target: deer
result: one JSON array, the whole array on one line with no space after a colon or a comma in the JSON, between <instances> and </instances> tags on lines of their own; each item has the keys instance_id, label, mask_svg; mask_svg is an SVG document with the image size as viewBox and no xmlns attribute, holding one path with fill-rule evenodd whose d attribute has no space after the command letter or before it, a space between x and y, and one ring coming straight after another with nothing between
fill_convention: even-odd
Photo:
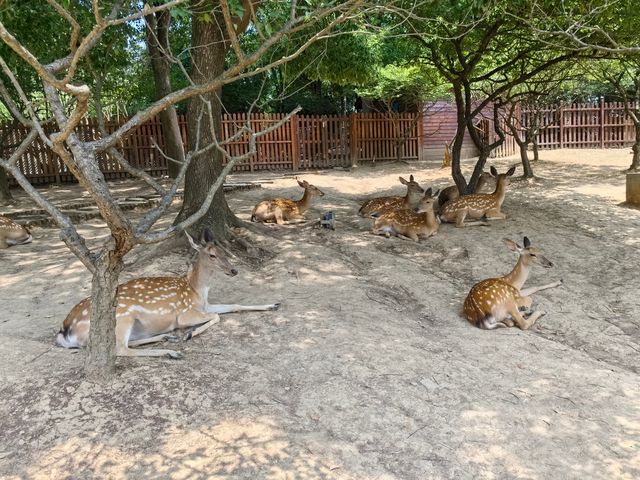
<instances>
[{"instance_id":1,"label":"deer","mask_svg":"<svg viewBox=\"0 0 640 480\"><path fill-rule=\"evenodd\" d=\"M297 180L298 185L304 189L304 193L301 199L296 201L286 198L278 198L262 201L254 207L251 217L251 222L274 222L280 225L286 223L298 223L306 221L303 215L309 207L313 198L324 196L324 193L318 188L304 180L303 181Z\"/></svg>"},{"instance_id":2,"label":"deer","mask_svg":"<svg viewBox=\"0 0 640 480\"><path fill-rule=\"evenodd\" d=\"M505 173L499 175L495 167L491 166L490 171L496 182L496 187L494 193L486 194L477 193L459 197L445 204L440 213L439 217L441 222L450 223L455 222L456 227L461 227L477 225L488 225L485 221L468 222L464 222L466 218L491 220L498 219L505 219L506 215L500 211L505 198L506 188L510 182L510 178L515 172L516 166L513 166Z\"/></svg>"},{"instance_id":3,"label":"deer","mask_svg":"<svg viewBox=\"0 0 640 480\"><path fill-rule=\"evenodd\" d=\"M359 210L359 215L363 217L370 217L374 218L379 216L386 211L401 209L411 209L416 207L425 192L414 179L412 174L408 182L404 177L399 177L399 181L403 184L407 186L407 192L405 196L387 196L370 199L364 202Z\"/></svg>"},{"instance_id":4,"label":"deer","mask_svg":"<svg viewBox=\"0 0 640 480\"><path fill-rule=\"evenodd\" d=\"M416 207L412 210L400 209L389 211L381 215L375 220L373 228L373 233L379 235L384 235L388 237L392 235L413 240L417 242L422 238L427 238L433 236L438 232L439 224L435 215L434 206L439 191L432 193L432 189L428 188Z\"/></svg>"},{"instance_id":5,"label":"deer","mask_svg":"<svg viewBox=\"0 0 640 480\"><path fill-rule=\"evenodd\" d=\"M441 211L444 205L450 201L460 197L457 185L451 185L441 190L438 199L438 210ZM478 181L474 193L480 193L481 189L491 181L494 177L488 172L482 172L478 179Z\"/></svg>"},{"instance_id":6,"label":"deer","mask_svg":"<svg viewBox=\"0 0 640 480\"><path fill-rule=\"evenodd\" d=\"M5 249L11 246L28 244L28 243L32 242L33 238L31 234L27 228L4 216L0 216L0 249Z\"/></svg>"},{"instance_id":7,"label":"deer","mask_svg":"<svg viewBox=\"0 0 640 480\"><path fill-rule=\"evenodd\" d=\"M202 333L219 321L219 314L244 311L271 311L279 309L280 303L248 306L232 304L209 304L208 296L214 272L218 269L231 278L238 273L228 260L223 249L215 244L211 232L205 228L199 240L195 240L185 231L190 244L197 253L195 260L183 277L141 277L118 286L116 297L116 356L148 356L155 357L164 356L174 359L184 358L181 352L169 349L137 349L133 347L164 341L179 341L178 337L169 332L179 329L187 331L181 340L188 340ZM66 348L83 348L89 341L91 297L87 297L71 309L56 337L57 344Z\"/></svg>"},{"instance_id":8,"label":"deer","mask_svg":"<svg viewBox=\"0 0 640 480\"><path fill-rule=\"evenodd\" d=\"M542 316L546 314L545 310L532 311L532 294L542 290L556 287L562 284L563 280L536 287L532 287L522 290L533 265L538 265L548 269L554 265L536 248L531 246L530 240L525 236L523 242L524 247L509 239L503 239L509 249L520 254L516 265L510 273L502 277L485 279L475 284L471 289L464 302L464 314L468 321L475 326L482 329L491 329L514 326L514 322L521 330L527 330ZM527 319L522 315L521 310L527 315Z\"/></svg>"}]
</instances>

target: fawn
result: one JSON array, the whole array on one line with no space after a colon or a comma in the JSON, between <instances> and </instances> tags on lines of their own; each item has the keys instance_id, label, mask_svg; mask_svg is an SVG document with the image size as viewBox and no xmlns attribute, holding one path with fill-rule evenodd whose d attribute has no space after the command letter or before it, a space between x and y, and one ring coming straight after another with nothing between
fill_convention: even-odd
<instances>
[{"instance_id":1,"label":"fawn","mask_svg":"<svg viewBox=\"0 0 640 480\"><path fill-rule=\"evenodd\" d=\"M169 334L172 330L193 327L183 338L187 340L201 333L219 321L219 314L243 311L254 311L277 310L280 304L271 304L254 306L209 304L208 295L214 271L220 268L227 276L235 276L238 272L229 262L223 250L214 244L211 232L205 229L198 242L185 232L191 245L198 253L195 261L183 277L145 277L132 280L119 286L117 291L116 324L116 352L118 356L167 356L171 358L183 358L182 353L168 349L135 349L130 347L167 340L177 340L176 336ZM65 319L56 339L59 345L66 348L77 348L85 346L89 340L91 297L83 300L74 307Z\"/></svg>"},{"instance_id":2,"label":"fawn","mask_svg":"<svg viewBox=\"0 0 640 480\"><path fill-rule=\"evenodd\" d=\"M542 286L521 290L529 274L532 265L536 264L549 269L553 264L536 248L532 247L529 239L524 236L524 248L508 238L504 240L509 248L519 254L518 262L512 271L507 275L497 278L489 278L475 284L471 289L464 302L464 314L468 321L477 327L484 329L494 329L500 327L511 327L515 324L523 330L530 328L546 311L531 311L532 299L529 295L541 290L557 287L562 284L562 280ZM520 308L525 310L527 318L522 315Z\"/></svg>"},{"instance_id":3,"label":"fawn","mask_svg":"<svg viewBox=\"0 0 640 480\"><path fill-rule=\"evenodd\" d=\"M359 210L359 215L363 217L376 217L387 211L399 209L408 209L415 208L425 192L415 180L411 174L409 181L400 176L398 181L407 186L407 192L405 196L388 196L375 198L365 201Z\"/></svg>"},{"instance_id":4,"label":"fawn","mask_svg":"<svg viewBox=\"0 0 640 480\"><path fill-rule=\"evenodd\" d=\"M385 212L375 220L373 230L374 234L390 236L391 235L408 238L414 241L418 242L420 238L427 238L436 234L439 228L439 224L435 216L434 205L439 191L432 194L432 189L429 187L415 209L411 210L399 209Z\"/></svg>"},{"instance_id":5,"label":"fawn","mask_svg":"<svg viewBox=\"0 0 640 480\"><path fill-rule=\"evenodd\" d=\"M494 192L490 194L473 194L456 198L445 204L440 214L440 220L443 222L455 222L457 227L461 227L475 225L487 225L487 222L470 222L464 223L465 218L480 219L484 217L489 220L496 219L505 219L506 215L500 210L505 197L507 185L510 183L509 179L515 172L515 166L511 167L505 174L499 174L493 165L490 169L492 175L496 180L496 187Z\"/></svg>"},{"instance_id":6,"label":"fawn","mask_svg":"<svg viewBox=\"0 0 640 480\"><path fill-rule=\"evenodd\" d=\"M441 211L443 206L450 201L460 197L457 185L451 185L441 190L438 199L438 210ZM494 177L488 172L482 172L478 180L474 193L480 193L481 189L491 181Z\"/></svg>"},{"instance_id":7,"label":"fawn","mask_svg":"<svg viewBox=\"0 0 640 480\"><path fill-rule=\"evenodd\" d=\"M32 242L32 236L27 228L4 216L0 216L0 249L4 249L16 245L23 245Z\"/></svg>"},{"instance_id":8,"label":"fawn","mask_svg":"<svg viewBox=\"0 0 640 480\"><path fill-rule=\"evenodd\" d=\"M251 221L256 222L274 222L281 226L284 222L293 223L298 223L304 221L303 213L309 208L312 198L325 196L323 192L315 186L310 184L305 180L301 181L297 180L300 187L304 188L304 193L302 198L296 201L286 198L277 198L270 200L264 200L255 206L252 213Z\"/></svg>"}]
</instances>

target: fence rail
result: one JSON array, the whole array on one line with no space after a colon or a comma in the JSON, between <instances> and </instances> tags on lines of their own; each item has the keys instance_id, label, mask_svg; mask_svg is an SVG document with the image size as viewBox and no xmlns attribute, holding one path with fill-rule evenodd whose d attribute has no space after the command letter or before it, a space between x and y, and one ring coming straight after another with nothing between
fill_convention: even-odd
<instances>
[{"instance_id":1,"label":"fence rail","mask_svg":"<svg viewBox=\"0 0 640 480\"><path fill-rule=\"evenodd\" d=\"M606 102L602 101L595 103L582 103L566 105L548 105L522 110L522 126L527 127L537 120L540 128L537 138L539 147L551 149L558 148L617 148L631 146L635 141L635 129L632 121L626 114L623 102ZM638 109L637 102L632 108Z\"/></svg>"},{"instance_id":2,"label":"fence rail","mask_svg":"<svg viewBox=\"0 0 640 480\"><path fill-rule=\"evenodd\" d=\"M287 170L299 170L348 166L357 163L394 159L415 160L420 158L421 132L421 116L417 114L396 114L392 116L374 113L343 116L296 115L276 129L258 138L256 144L256 153L247 160L235 166L234 171ZM124 138L117 147L131 164L156 176L167 174L167 160L162 153L165 144L160 121L156 118L144 124ZM59 183L75 181L74 177L58 156L37 138L19 160L20 169L33 184ZM222 119L221 136L223 141L230 139L248 123L253 131L261 131L283 119L285 114L251 114L248 119L246 114L225 114ZM0 126L0 154L6 159L28 134L28 130L19 124ZM100 154L98 158L100 168L108 179L123 178L128 176L118 161L107 154ZM77 127L76 132L81 139L90 140L100 138L97 120L88 118ZM246 133L225 145L226 151L233 157L249 152L249 138ZM105 127L111 133L128 119L120 117L107 120ZM186 144L187 124L185 116L178 116L183 140Z\"/></svg>"}]
</instances>

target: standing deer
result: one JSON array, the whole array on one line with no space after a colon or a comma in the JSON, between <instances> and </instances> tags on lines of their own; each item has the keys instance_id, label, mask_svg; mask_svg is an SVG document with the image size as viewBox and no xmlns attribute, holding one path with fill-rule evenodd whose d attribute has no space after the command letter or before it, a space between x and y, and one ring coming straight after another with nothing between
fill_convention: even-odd
<instances>
[{"instance_id":1,"label":"standing deer","mask_svg":"<svg viewBox=\"0 0 640 480\"><path fill-rule=\"evenodd\" d=\"M407 192L405 196L388 196L375 198L365 201L359 210L359 215L363 217L376 217L387 211L399 209L412 209L416 207L425 192L415 180L411 174L409 181L400 176L398 181L407 186Z\"/></svg>"},{"instance_id":2,"label":"standing deer","mask_svg":"<svg viewBox=\"0 0 640 480\"><path fill-rule=\"evenodd\" d=\"M5 249L11 246L26 244L32 242L32 236L27 228L4 216L0 216L0 249Z\"/></svg>"},{"instance_id":3,"label":"standing deer","mask_svg":"<svg viewBox=\"0 0 640 480\"><path fill-rule=\"evenodd\" d=\"M183 358L183 353L168 349L135 349L131 347L167 340L178 340L175 336L168 333L176 329L193 328L182 338L187 340L201 333L219 321L219 314L243 311L254 311L277 310L280 304L271 304L254 306L209 304L208 295L214 271L220 268L227 276L235 276L237 271L227 259L223 250L214 244L211 232L205 229L199 242L195 240L187 233L190 244L198 253L195 261L183 277L145 277L132 280L119 286L117 291L116 322L116 352L118 356L167 356L171 358ZM77 348L86 346L89 337L91 297L83 300L74 307L65 319L56 339L59 345L66 348Z\"/></svg>"},{"instance_id":4,"label":"standing deer","mask_svg":"<svg viewBox=\"0 0 640 480\"><path fill-rule=\"evenodd\" d=\"M444 205L460 196L458 188L456 185L451 185L441 190L438 199L438 210L441 211ZM474 193L480 193L481 189L491 181L494 177L488 172L482 172L478 180Z\"/></svg>"},{"instance_id":5,"label":"standing deer","mask_svg":"<svg viewBox=\"0 0 640 480\"><path fill-rule=\"evenodd\" d=\"M411 210L400 209L386 212L376 219L373 228L373 233L379 235L384 235L388 237L391 235L408 238L414 241L418 242L420 238L427 238L436 234L438 230L439 224L435 216L434 205L438 192L432 193L432 189L429 187L415 209Z\"/></svg>"},{"instance_id":6,"label":"standing deer","mask_svg":"<svg viewBox=\"0 0 640 480\"><path fill-rule=\"evenodd\" d=\"M530 272L532 265L536 264L549 269L553 264L536 248L532 247L528 238L524 236L524 248L511 240L505 239L507 247L519 254L519 259L514 269L507 276L486 279L474 285L467 296L464 303L464 314L468 321L477 327L484 329L494 329L500 327L512 327L515 323L523 330L530 328L546 311L531 311L532 299L529 295L541 290L557 287L562 284L562 280L542 286L521 290ZM520 311L522 307L528 315L525 319Z\"/></svg>"},{"instance_id":7,"label":"standing deer","mask_svg":"<svg viewBox=\"0 0 640 480\"><path fill-rule=\"evenodd\" d=\"M474 194L463 196L446 203L442 209L439 217L442 222L456 223L456 227L462 227L476 225L487 225L487 222L470 222L464 223L465 218L480 219L486 217L487 220L500 219L505 219L506 215L501 212L501 207L504 201L507 186L510 183L509 178L514 174L516 166L511 167L505 174L499 174L493 165L490 169L492 175L496 181L496 187L494 192L490 194Z\"/></svg>"},{"instance_id":8,"label":"standing deer","mask_svg":"<svg viewBox=\"0 0 640 480\"><path fill-rule=\"evenodd\" d=\"M310 184L305 180L301 181L297 180L300 187L304 188L304 193L302 198L296 201L286 198L277 198L270 200L265 200L256 205L253 210L251 218L252 222L276 222L279 226L286 222L291 223L299 223L305 220L303 213L309 208L312 198L325 196L323 192L315 186Z\"/></svg>"}]
</instances>

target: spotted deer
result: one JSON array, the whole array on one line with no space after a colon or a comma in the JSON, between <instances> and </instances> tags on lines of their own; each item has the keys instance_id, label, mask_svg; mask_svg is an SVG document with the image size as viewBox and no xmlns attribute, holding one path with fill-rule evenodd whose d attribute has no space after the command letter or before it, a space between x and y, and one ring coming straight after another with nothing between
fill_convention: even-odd
<instances>
[{"instance_id":1,"label":"spotted deer","mask_svg":"<svg viewBox=\"0 0 640 480\"><path fill-rule=\"evenodd\" d=\"M459 192L457 185L451 185L441 190L438 198L437 207L440 212L446 203L460 197ZM480 193L483 187L495 178L488 172L482 172L478 180L474 193Z\"/></svg>"},{"instance_id":2,"label":"spotted deer","mask_svg":"<svg viewBox=\"0 0 640 480\"><path fill-rule=\"evenodd\" d=\"M145 277L132 280L119 286L117 291L116 318L116 352L118 356L166 356L170 358L183 358L182 353L169 349L136 349L131 347L168 340L177 341L177 337L170 333L177 329L189 329L182 339L187 340L203 332L219 321L219 314L243 311L278 310L279 304L247 306L230 304L210 304L207 299L214 272L219 268L228 276L235 276L237 271L228 260L223 250L214 244L211 232L205 229L199 242L187 234L190 244L197 252L197 258L183 277ZM66 317L56 339L59 345L66 348L78 348L86 346L89 340L91 297L77 304Z\"/></svg>"},{"instance_id":3,"label":"spotted deer","mask_svg":"<svg viewBox=\"0 0 640 480\"><path fill-rule=\"evenodd\" d=\"M383 214L374 221L373 233L379 235L384 235L388 237L392 235L410 239L417 242L422 238L427 238L436 234L438 230L439 225L435 215L434 206L438 192L432 193L432 189L429 187L415 209L411 210L400 209L389 211Z\"/></svg>"},{"instance_id":4,"label":"spotted deer","mask_svg":"<svg viewBox=\"0 0 640 480\"><path fill-rule=\"evenodd\" d=\"M292 223L299 223L305 220L303 214L309 207L313 198L325 196L323 192L315 186L310 184L305 180L301 181L297 180L299 186L305 189L302 199L296 201L286 198L278 198L262 201L254 207L251 218L252 222L274 222L281 226L284 222Z\"/></svg>"},{"instance_id":5,"label":"spotted deer","mask_svg":"<svg viewBox=\"0 0 640 480\"><path fill-rule=\"evenodd\" d=\"M457 227L462 227L476 225L487 225L485 221L469 222L464 222L467 217L474 219L486 218L487 220L500 219L505 219L506 215L500 211L505 198L506 188L510 182L510 178L515 172L515 166L511 167L505 174L499 174L493 165L490 169L492 175L496 181L496 187L494 192L490 194L472 194L460 197L445 204L440 213L440 219L442 222L455 223Z\"/></svg>"},{"instance_id":6,"label":"spotted deer","mask_svg":"<svg viewBox=\"0 0 640 480\"><path fill-rule=\"evenodd\" d=\"M359 215L363 217L377 217L387 211L399 209L411 209L416 207L418 203L422 198L424 191L414 179L413 175L410 175L409 181L399 176L399 181L407 187L407 192L405 196L387 196L370 199L364 202L359 210Z\"/></svg>"},{"instance_id":7,"label":"spotted deer","mask_svg":"<svg viewBox=\"0 0 640 480\"><path fill-rule=\"evenodd\" d=\"M520 257L515 267L509 274L502 277L485 279L472 287L464 302L464 314L468 321L477 327L484 329L493 329L501 327L511 327L515 324L523 330L530 328L546 311L531 311L532 301L531 295L538 291L556 287L562 284L562 280L537 287L532 287L522 290L533 265L539 265L548 269L554 265L537 248L532 247L529 239L524 236L524 247L509 239L504 240L509 249L518 253ZM527 318L520 312L523 308Z\"/></svg>"},{"instance_id":8,"label":"spotted deer","mask_svg":"<svg viewBox=\"0 0 640 480\"><path fill-rule=\"evenodd\" d=\"M0 249L5 249L11 246L26 244L32 242L32 236L27 228L4 216L0 216Z\"/></svg>"}]
</instances>

